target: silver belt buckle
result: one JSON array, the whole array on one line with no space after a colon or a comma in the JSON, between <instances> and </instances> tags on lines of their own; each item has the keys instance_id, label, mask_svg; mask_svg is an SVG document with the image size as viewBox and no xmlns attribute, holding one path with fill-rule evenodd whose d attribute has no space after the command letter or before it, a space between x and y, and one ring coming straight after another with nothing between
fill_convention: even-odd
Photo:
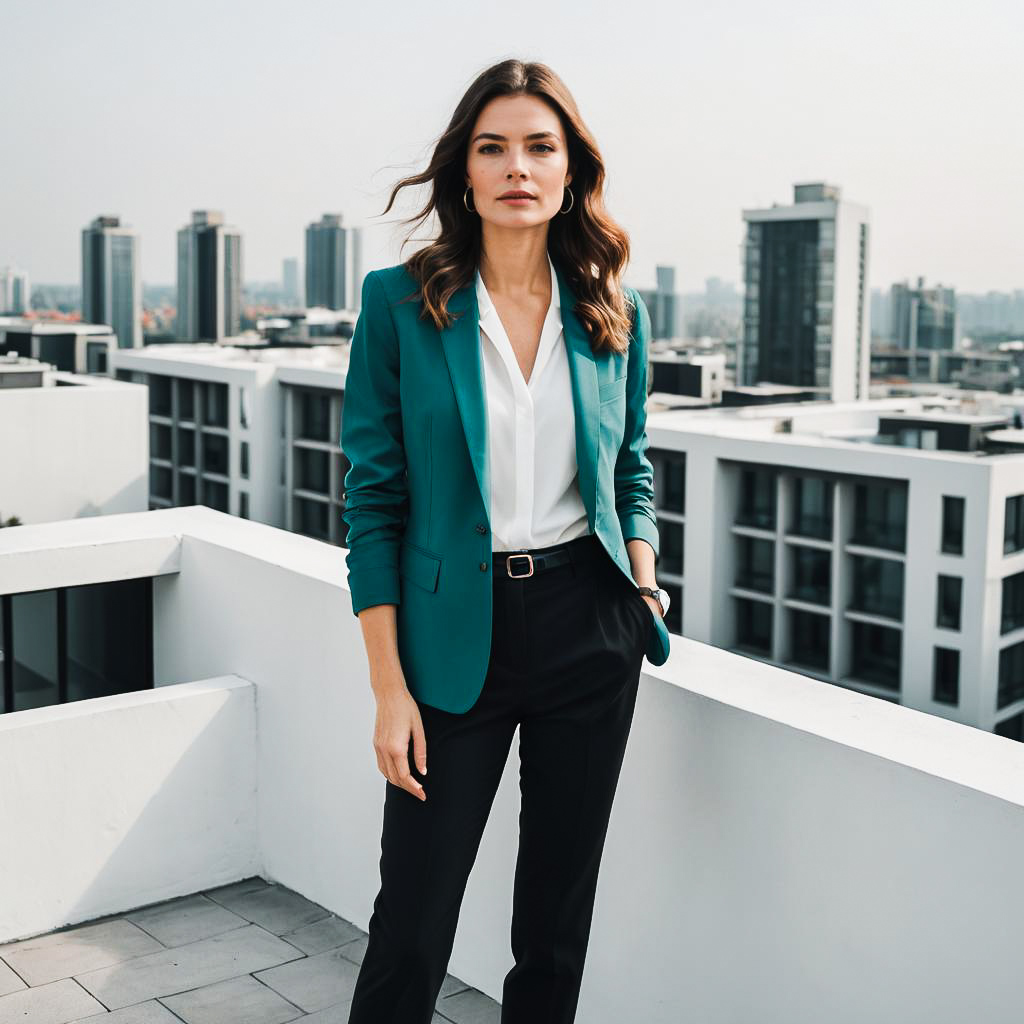
<instances>
[{"instance_id":1,"label":"silver belt buckle","mask_svg":"<svg viewBox=\"0 0 1024 1024\"><path fill-rule=\"evenodd\" d=\"M509 555L506 559L506 569L509 576L513 578L526 578L534 574L534 567L532 554L527 553ZM511 561L514 559L527 559L529 564L529 571L525 573L519 573L517 574L512 572Z\"/></svg>"}]
</instances>

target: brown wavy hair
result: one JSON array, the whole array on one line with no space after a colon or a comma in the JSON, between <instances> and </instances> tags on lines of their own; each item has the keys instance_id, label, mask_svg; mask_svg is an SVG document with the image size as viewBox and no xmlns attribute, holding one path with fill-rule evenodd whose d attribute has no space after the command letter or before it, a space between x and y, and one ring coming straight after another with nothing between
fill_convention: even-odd
<instances>
[{"instance_id":1,"label":"brown wavy hair","mask_svg":"<svg viewBox=\"0 0 1024 1024\"><path fill-rule=\"evenodd\" d=\"M482 108L495 97L529 94L545 101L559 117L567 140L569 169L572 173L575 198L568 215L556 215L548 224L548 249L553 263L563 272L577 300L575 311L590 338L592 351L627 352L634 308L621 285L621 273L630 256L629 235L608 214L603 195L606 170L595 140L585 125L576 104L562 80L545 64L508 59L489 67L478 75L460 100L444 133L439 137L428 165L421 173L402 179L393 187L384 215L391 209L401 188L430 183L430 198L420 212L407 220L420 225L436 210L440 226L439 236L403 262L405 267L418 284L420 290L410 297L422 301L421 319L432 319L438 329L453 324L446 305L454 293L473 281L481 252L481 222L476 212L469 213L463 201L465 172L472 129Z\"/></svg>"}]
</instances>

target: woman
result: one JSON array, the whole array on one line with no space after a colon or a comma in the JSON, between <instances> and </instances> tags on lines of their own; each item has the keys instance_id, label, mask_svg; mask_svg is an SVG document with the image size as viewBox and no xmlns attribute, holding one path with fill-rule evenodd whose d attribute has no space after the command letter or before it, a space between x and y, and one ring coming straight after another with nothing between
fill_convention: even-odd
<instances>
[{"instance_id":1,"label":"woman","mask_svg":"<svg viewBox=\"0 0 1024 1024\"><path fill-rule=\"evenodd\" d=\"M668 659L667 596L655 588L656 526L651 465L644 455L649 317L636 292L618 283L629 254L628 237L604 211L602 159L566 87L546 65L508 60L487 69L469 86L424 173L397 183L387 209L402 186L430 183L433 192L419 219L437 212L440 236L402 264L368 274L352 343L342 416L349 584L362 629L377 707L374 749L385 786L380 881L349 1024L429 1024L450 956L465 887L515 730L520 729L521 791L520 839L513 894L512 945L515 963L503 982L503 1024L569 1024L575 1017L591 922L599 863L645 655L656 665Z\"/></svg>"}]
</instances>

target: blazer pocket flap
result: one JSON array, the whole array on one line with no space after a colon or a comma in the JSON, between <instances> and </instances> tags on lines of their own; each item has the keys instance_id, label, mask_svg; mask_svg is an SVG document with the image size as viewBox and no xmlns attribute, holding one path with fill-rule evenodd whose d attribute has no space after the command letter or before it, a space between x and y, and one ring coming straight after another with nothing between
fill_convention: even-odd
<instances>
[{"instance_id":1,"label":"blazer pocket flap","mask_svg":"<svg viewBox=\"0 0 1024 1024\"><path fill-rule=\"evenodd\" d=\"M603 402L613 399L625 392L625 387L626 375L625 374L612 380L603 383L599 385L599 400Z\"/></svg>"},{"instance_id":2,"label":"blazer pocket flap","mask_svg":"<svg viewBox=\"0 0 1024 1024\"><path fill-rule=\"evenodd\" d=\"M406 579L430 592L436 592L441 562L440 558L412 545L408 542L402 542L399 554L399 573Z\"/></svg>"}]
</instances>

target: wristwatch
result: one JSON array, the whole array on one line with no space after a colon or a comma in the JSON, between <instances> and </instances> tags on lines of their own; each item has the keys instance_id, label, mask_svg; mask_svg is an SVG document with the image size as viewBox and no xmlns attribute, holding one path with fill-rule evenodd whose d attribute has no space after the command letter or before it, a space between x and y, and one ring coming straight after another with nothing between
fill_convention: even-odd
<instances>
[{"instance_id":1,"label":"wristwatch","mask_svg":"<svg viewBox=\"0 0 1024 1024\"><path fill-rule=\"evenodd\" d=\"M653 597L657 599L662 611L663 619L667 613L670 603L670 598L667 592L662 589L655 589L645 586L639 586L637 589L639 594Z\"/></svg>"}]
</instances>

